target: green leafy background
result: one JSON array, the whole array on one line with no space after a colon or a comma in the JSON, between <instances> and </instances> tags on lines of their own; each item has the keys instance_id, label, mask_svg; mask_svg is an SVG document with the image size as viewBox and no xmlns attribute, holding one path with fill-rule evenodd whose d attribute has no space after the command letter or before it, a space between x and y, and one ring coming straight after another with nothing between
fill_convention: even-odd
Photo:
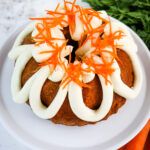
<instances>
[{"instance_id":1,"label":"green leafy background","mask_svg":"<svg viewBox=\"0 0 150 150\"><path fill-rule=\"evenodd\" d=\"M150 0L84 0L82 1L87 2L96 10L106 10L109 15L119 20L127 25L135 31L144 41L149 49L150 49Z\"/></svg>"}]
</instances>

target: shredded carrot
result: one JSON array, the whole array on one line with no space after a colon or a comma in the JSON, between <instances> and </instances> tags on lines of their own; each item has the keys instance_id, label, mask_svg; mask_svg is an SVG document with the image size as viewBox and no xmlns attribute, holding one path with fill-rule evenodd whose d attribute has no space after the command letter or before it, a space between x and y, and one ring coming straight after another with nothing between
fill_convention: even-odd
<instances>
[{"instance_id":1,"label":"shredded carrot","mask_svg":"<svg viewBox=\"0 0 150 150\"><path fill-rule=\"evenodd\" d=\"M90 86L84 83L80 80L81 75L85 72L89 72L89 70L83 69L81 65L82 65L81 63L77 63L77 64L70 63L66 71L66 77L64 79L61 83L62 86L64 87L69 83L72 81L73 81L79 85L79 86L84 87L90 88Z\"/></svg>"},{"instance_id":2,"label":"shredded carrot","mask_svg":"<svg viewBox=\"0 0 150 150\"><path fill-rule=\"evenodd\" d=\"M109 21L104 18L100 16L101 12L96 11L90 8L86 8L84 9L87 14L93 16L97 17L98 19L103 21L103 23L109 23L107 22Z\"/></svg>"},{"instance_id":3,"label":"shredded carrot","mask_svg":"<svg viewBox=\"0 0 150 150\"><path fill-rule=\"evenodd\" d=\"M67 41L66 41L60 46L59 47L56 43L55 48L54 50L46 50L39 53L42 54L51 53L51 54L50 58L46 60L39 64L41 66L49 65L53 65L54 70L55 68L58 64L62 66L64 69L65 67L64 63L61 59L60 56L62 51L65 47L67 43Z\"/></svg>"},{"instance_id":4,"label":"shredded carrot","mask_svg":"<svg viewBox=\"0 0 150 150\"><path fill-rule=\"evenodd\" d=\"M58 3L55 9L55 12L57 12L59 7L60 7L60 3Z\"/></svg>"},{"instance_id":5,"label":"shredded carrot","mask_svg":"<svg viewBox=\"0 0 150 150\"><path fill-rule=\"evenodd\" d=\"M107 83L111 83L108 78L108 76L114 72L114 68L113 70L112 65L111 63L103 64L96 63L94 60L94 57L92 56L89 58L85 58L84 61L87 65L95 69L92 71L96 74L100 75L104 77L106 85Z\"/></svg>"},{"instance_id":6,"label":"shredded carrot","mask_svg":"<svg viewBox=\"0 0 150 150\"><path fill-rule=\"evenodd\" d=\"M72 81L76 82L79 86L84 87L90 87L79 79L85 72L92 72L99 75L103 76L105 80L106 84L111 83L108 78L114 71L112 65L115 59L120 61L117 55L117 45L115 44L115 40L118 40L124 36L123 31L119 30L113 33L112 32L111 21L101 17L100 13L90 8L82 8L76 4L76 0L74 0L71 2L64 0L64 11L62 12L59 11L60 4L57 5L55 11L47 10L47 17L30 18L31 20L35 20L39 22L36 25L37 34L33 38L37 46L41 44L46 43L51 47L51 49L40 52L40 54L51 54L48 59L39 64L41 67L45 65L53 65L54 70L59 63L65 70L66 75L61 84L65 87L68 84ZM82 47L89 40L91 41L91 45L94 49L90 57L82 58L82 62L85 62L89 68L83 69L80 62L77 64L73 64L71 61L71 54L69 54L69 63L67 68L61 58L61 54L62 50L66 47L67 43L67 39L57 38L53 37L51 32L52 28L54 28L58 26L62 28L66 27L68 24L70 33L74 34L76 26L75 22L77 13L78 13L80 19L83 24L84 28L84 33L82 33L80 43L78 48ZM100 20L102 20L102 25L95 28L92 27L91 22L94 16L95 17ZM110 34L108 35L104 34L104 28L108 23L110 27ZM102 60L101 64L95 63L93 56L98 55ZM59 46L54 42L60 40L63 44ZM106 54L110 56L111 60L107 61ZM106 47L111 47L112 51L107 50ZM99 35L98 37L94 35Z\"/></svg>"}]
</instances>

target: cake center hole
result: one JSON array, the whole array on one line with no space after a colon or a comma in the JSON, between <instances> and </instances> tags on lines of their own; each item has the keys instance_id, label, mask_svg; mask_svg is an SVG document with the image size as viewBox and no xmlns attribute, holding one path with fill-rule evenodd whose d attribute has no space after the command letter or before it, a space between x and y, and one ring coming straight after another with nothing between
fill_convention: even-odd
<instances>
[{"instance_id":1,"label":"cake center hole","mask_svg":"<svg viewBox=\"0 0 150 150\"><path fill-rule=\"evenodd\" d=\"M72 63L77 59L76 56L75 52L78 48L79 46L78 41L74 41L71 37L69 30L69 27L65 27L64 29L63 27L63 32L64 34L66 39L68 40L67 45L69 45L73 46L73 49L71 55L71 63ZM69 60L69 56L65 57Z\"/></svg>"}]
</instances>

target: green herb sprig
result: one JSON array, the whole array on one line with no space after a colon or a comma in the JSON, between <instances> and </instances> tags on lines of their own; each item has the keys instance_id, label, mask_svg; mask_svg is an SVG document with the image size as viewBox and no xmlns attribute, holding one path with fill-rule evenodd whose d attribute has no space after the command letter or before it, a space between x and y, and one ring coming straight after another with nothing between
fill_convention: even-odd
<instances>
[{"instance_id":1,"label":"green herb sprig","mask_svg":"<svg viewBox=\"0 0 150 150\"><path fill-rule=\"evenodd\" d=\"M150 0L82 0L86 2L87 2L96 10L106 10L109 15L119 20L127 25L135 31L144 41L150 50Z\"/></svg>"}]
</instances>

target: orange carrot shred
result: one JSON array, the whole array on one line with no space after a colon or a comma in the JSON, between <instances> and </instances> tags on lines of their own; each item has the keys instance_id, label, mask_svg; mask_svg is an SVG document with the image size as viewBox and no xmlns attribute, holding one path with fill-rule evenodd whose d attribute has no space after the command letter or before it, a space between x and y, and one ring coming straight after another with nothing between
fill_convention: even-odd
<instances>
[{"instance_id":1,"label":"orange carrot shred","mask_svg":"<svg viewBox=\"0 0 150 150\"><path fill-rule=\"evenodd\" d=\"M117 55L117 44L115 44L115 40L118 40L124 36L125 36L121 30L115 31L113 34L110 18L107 21L105 18L101 17L100 13L90 8L82 8L76 4L76 0L71 1L64 0L64 12L59 12L60 3L56 6L55 11L47 10L47 17L29 18L32 20L39 21L36 25L37 34L33 38L36 46L46 43L51 47L49 50L44 50L38 54L51 54L48 59L39 64L39 66L43 66L48 65L48 66L53 65L53 71L58 64L66 71L66 76L63 80L61 84L64 87L68 85L72 81L73 81L82 87L90 87L79 79L85 72L87 73L92 72L99 75L103 76L106 84L111 83L108 77L114 72L114 68L111 67L115 59L121 62ZM89 40L91 41L91 45L94 49L90 57L82 58L82 62L86 63L89 68L83 69L80 62L77 64L73 64L71 61L71 54L69 54L69 63L67 67L62 60L61 55L62 50L66 47L67 43L67 39L57 38L52 36L52 28L58 27L63 28L68 25L70 33L74 34L76 27L76 23L75 25L76 17L77 12L80 19L83 24L84 28L84 32L81 36L81 41L78 48L82 47ZM102 20L102 25L95 28L90 24L94 16L95 17L100 20ZM95 55L100 56L103 63L99 64L95 62L93 56ZM110 31L109 35L104 34L104 29L107 24L109 24ZM58 46L55 41L60 41L64 44ZM105 54L109 55L110 59L109 62ZM107 50L107 47L111 47L112 51ZM98 37L94 35L99 35Z\"/></svg>"}]
</instances>

